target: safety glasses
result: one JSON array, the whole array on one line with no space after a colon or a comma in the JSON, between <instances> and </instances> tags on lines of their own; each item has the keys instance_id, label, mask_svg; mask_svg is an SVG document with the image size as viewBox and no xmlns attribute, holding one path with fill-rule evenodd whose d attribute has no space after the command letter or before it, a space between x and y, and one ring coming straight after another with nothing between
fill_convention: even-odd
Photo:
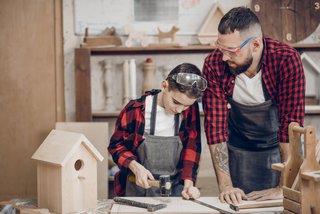
<instances>
[{"instance_id":1,"label":"safety glasses","mask_svg":"<svg viewBox=\"0 0 320 214\"><path fill-rule=\"evenodd\" d=\"M196 87L203 91L207 88L207 81L202 77L196 74L190 73L177 73L179 74L174 74L171 78L177 82L179 84L190 87Z\"/></svg>"},{"instance_id":2,"label":"safety glasses","mask_svg":"<svg viewBox=\"0 0 320 214\"><path fill-rule=\"evenodd\" d=\"M239 47L235 48L229 48L227 49L220 46L216 40L216 46L222 53L227 55L231 57L234 56L236 56L244 46L250 42L253 38L254 38L256 37L252 36L242 43Z\"/></svg>"}]
</instances>

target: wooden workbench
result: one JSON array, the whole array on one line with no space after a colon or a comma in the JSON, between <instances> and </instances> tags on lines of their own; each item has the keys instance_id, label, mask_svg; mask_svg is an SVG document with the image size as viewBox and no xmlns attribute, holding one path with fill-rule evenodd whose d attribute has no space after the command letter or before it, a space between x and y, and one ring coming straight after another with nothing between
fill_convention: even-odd
<instances>
[{"instance_id":1,"label":"wooden workbench","mask_svg":"<svg viewBox=\"0 0 320 214\"><path fill-rule=\"evenodd\" d=\"M168 198L154 197L155 198L147 197L123 197L125 198L142 202L156 204L162 203L166 203L167 207L159 210L153 213L170 214L177 214L175 213L184 214L210 214L219 213L219 212L209 208L188 200L185 200L180 197L172 197ZM262 208L248 209L244 209L237 212L230 209L228 205L224 203L221 203L217 197L201 197L199 200L214 206L232 213L282 213L283 207ZM110 214L141 214L150 213L146 209L124 205L114 203L112 207ZM248 201L247 203L256 203L253 201ZM270 202L269 200L265 203Z\"/></svg>"}]
</instances>

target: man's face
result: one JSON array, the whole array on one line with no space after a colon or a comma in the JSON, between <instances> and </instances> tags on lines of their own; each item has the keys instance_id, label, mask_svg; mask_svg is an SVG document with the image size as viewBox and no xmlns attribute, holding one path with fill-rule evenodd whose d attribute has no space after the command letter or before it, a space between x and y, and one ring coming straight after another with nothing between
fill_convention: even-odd
<instances>
[{"instance_id":1,"label":"man's face","mask_svg":"<svg viewBox=\"0 0 320 214\"><path fill-rule=\"evenodd\" d=\"M246 39L241 38L239 33L240 32L236 31L234 33L230 34L224 34L226 35L219 34L218 37L216 44L218 48L219 48L223 55L223 61L225 61L228 65L232 73L236 74L240 74L246 71L251 65L253 61L252 50L251 52L250 43L252 41L253 37L245 38Z\"/></svg>"},{"instance_id":2,"label":"man's face","mask_svg":"<svg viewBox=\"0 0 320 214\"><path fill-rule=\"evenodd\" d=\"M196 100L197 99L191 98L189 98L186 94L182 93L177 90L173 90L169 91L168 89L168 85L167 81L164 82L165 86L163 89L163 93L162 102L166 112L167 112L170 114L175 114L180 113L188 108L192 105L193 105Z\"/></svg>"}]
</instances>

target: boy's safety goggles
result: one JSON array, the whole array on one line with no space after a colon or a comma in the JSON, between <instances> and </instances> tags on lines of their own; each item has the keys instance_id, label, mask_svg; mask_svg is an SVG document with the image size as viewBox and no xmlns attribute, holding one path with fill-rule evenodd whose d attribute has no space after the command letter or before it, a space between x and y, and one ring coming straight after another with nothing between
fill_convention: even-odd
<instances>
[{"instance_id":1,"label":"boy's safety goggles","mask_svg":"<svg viewBox=\"0 0 320 214\"><path fill-rule=\"evenodd\" d=\"M205 91L205 90L207 87L207 81L202 77L196 74L190 73L180 73L176 74L173 74L171 78L177 82L179 84L190 87L196 87L200 89L201 91Z\"/></svg>"}]
</instances>

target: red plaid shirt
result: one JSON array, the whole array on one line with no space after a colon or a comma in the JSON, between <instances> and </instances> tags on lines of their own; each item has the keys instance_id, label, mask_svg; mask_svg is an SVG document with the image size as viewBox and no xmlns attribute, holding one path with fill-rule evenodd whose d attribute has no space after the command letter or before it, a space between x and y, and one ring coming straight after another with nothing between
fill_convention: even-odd
<instances>
[{"instance_id":1,"label":"red plaid shirt","mask_svg":"<svg viewBox=\"0 0 320 214\"><path fill-rule=\"evenodd\" d=\"M115 130L111 138L108 149L113 158L114 162L119 166L120 171L115 176L115 193L120 196L125 195L125 189L129 163L133 160L138 160L136 150L143 141L143 137L145 125L145 97L160 92L155 90L145 94L140 98L136 100L131 100L121 112L117 120ZM201 150L200 118L198 103L196 102L182 113L183 117L180 128L179 135L182 142L183 146L178 167L180 175L180 180L186 180L186 179L195 181L197 173Z\"/></svg>"},{"instance_id":2,"label":"red plaid shirt","mask_svg":"<svg viewBox=\"0 0 320 214\"><path fill-rule=\"evenodd\" d=\"M296 50L283 43L267 38L263 38L264 43L264 47L261 70L262 74L262 78L266 86L266 88L273 101L277 104L279 121L278 142L288 142L288 126L290 122L298 122L302 127L304 118L305 96L305 79L300 56ZM205 121L204 125L208 144L214 144L228 141L228 137L226 132L227 128L227 97L231 97L233 93L235 78L229 71L226 63L222 61L222 53L216 48L211 54L206 57L203 68L203 76L208 82L208 87L203 96L203 108L205 117Z\"/></svg>"}]
</instances>

